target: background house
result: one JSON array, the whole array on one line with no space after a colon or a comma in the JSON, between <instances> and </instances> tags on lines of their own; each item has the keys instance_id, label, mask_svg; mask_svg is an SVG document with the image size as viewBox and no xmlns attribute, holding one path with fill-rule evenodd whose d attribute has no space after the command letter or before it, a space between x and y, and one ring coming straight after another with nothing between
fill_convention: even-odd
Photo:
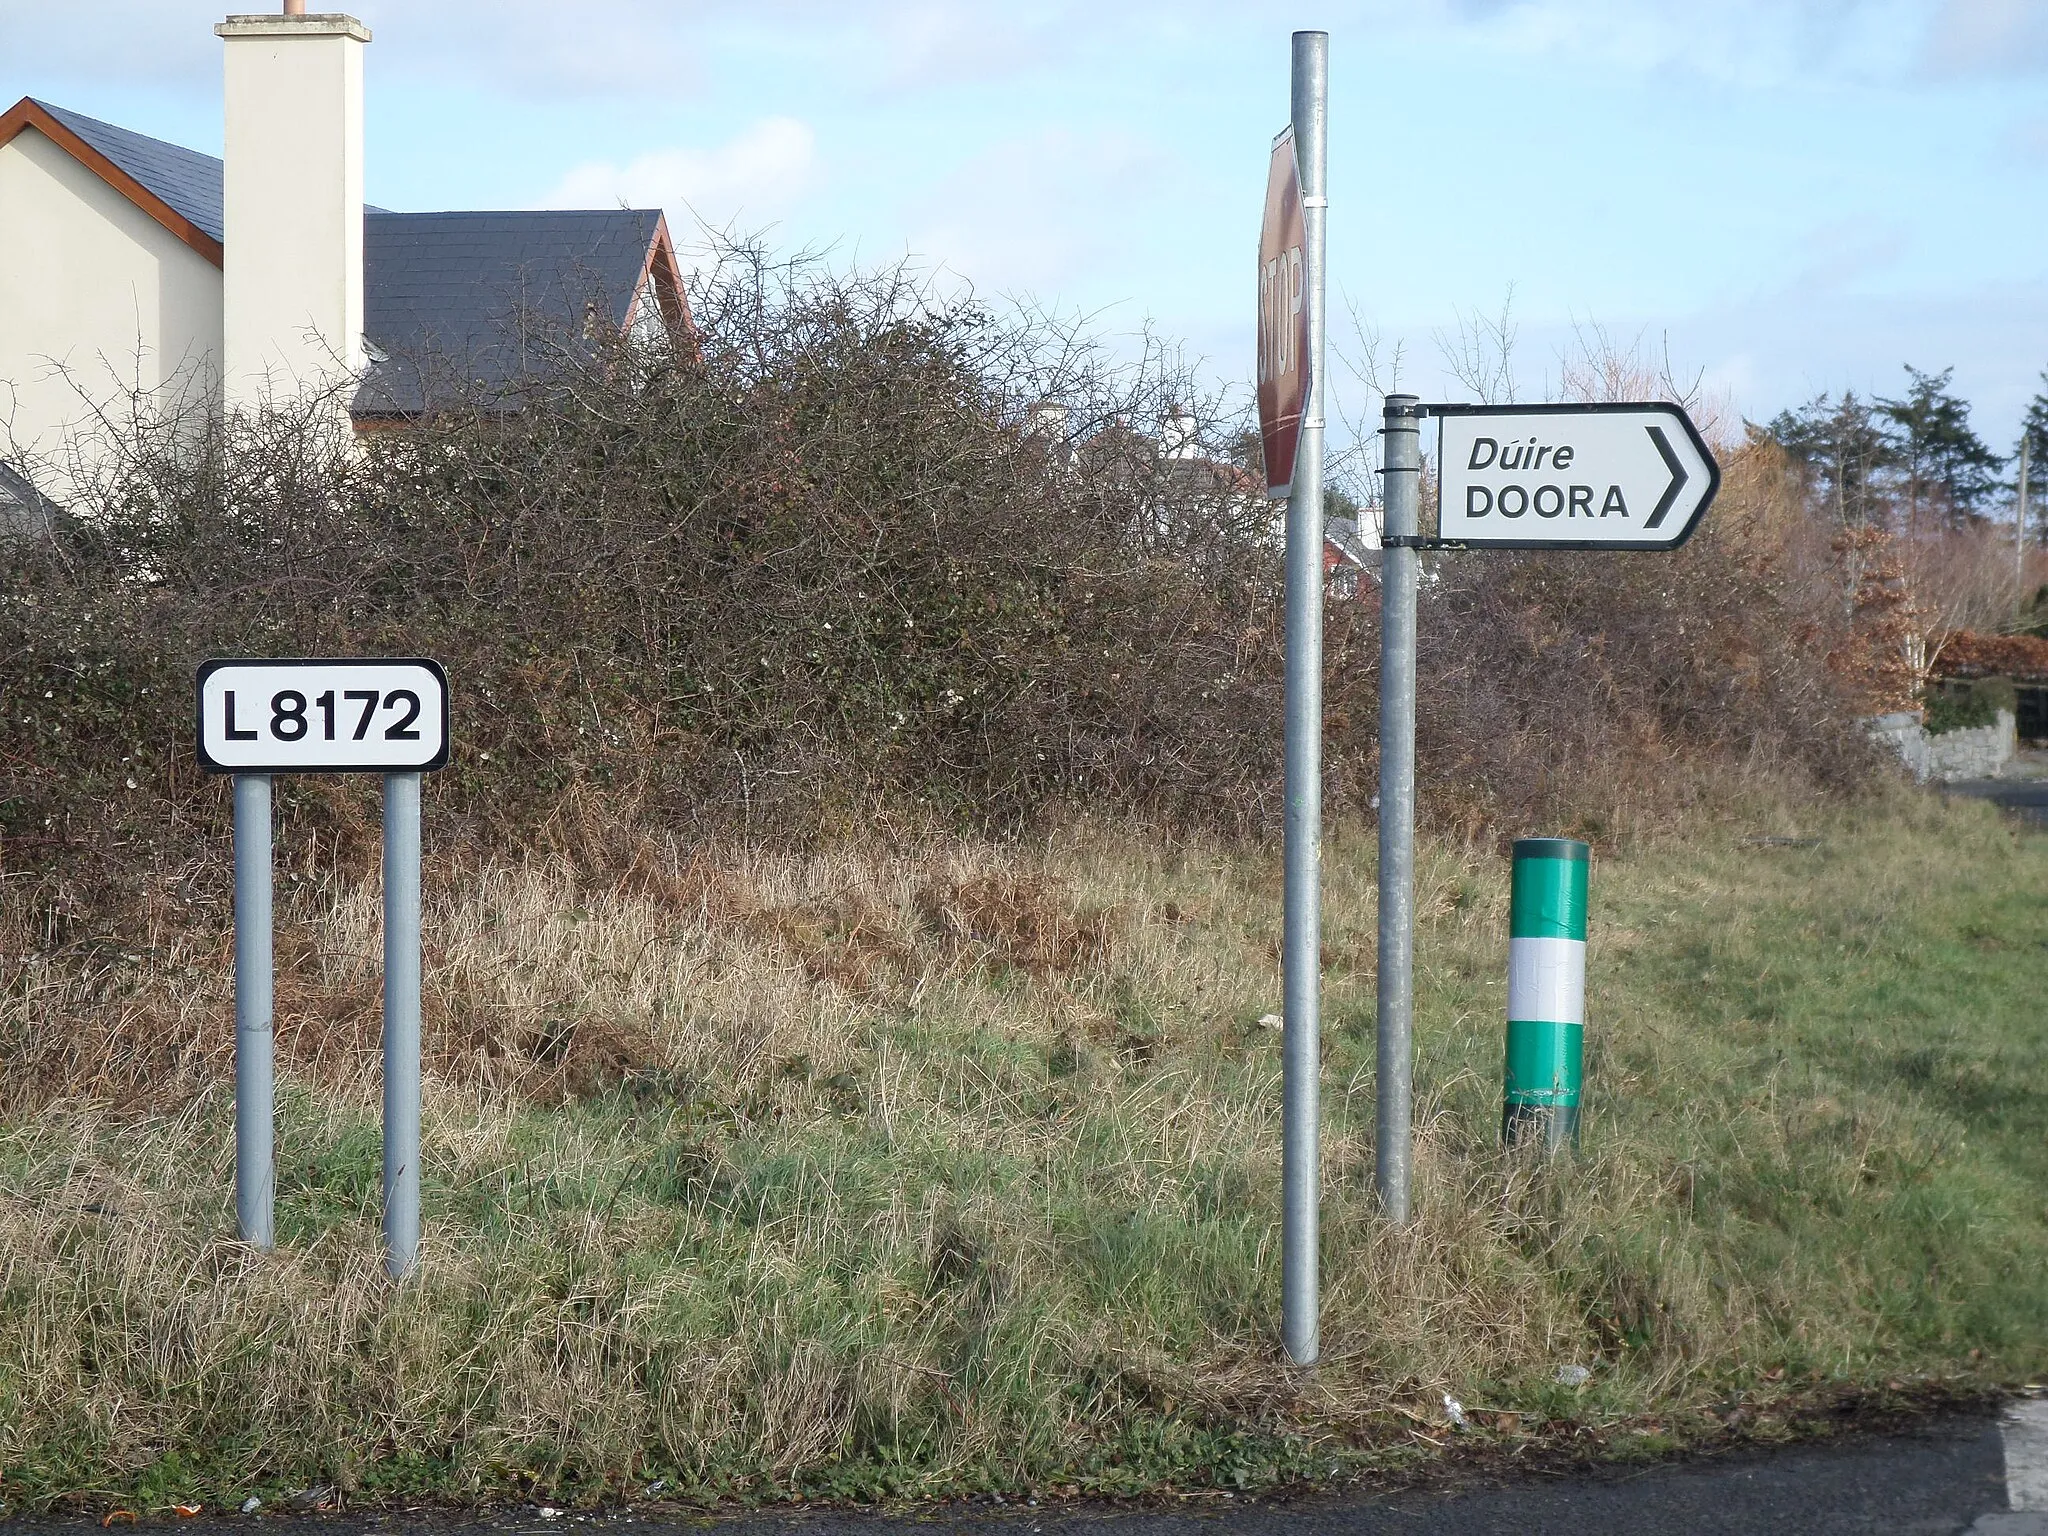
<instances>
[{"instance_id":1,"label":"background house","mask_svg":"<svg viewBox=\"0 0 2048 1536\"><path fill-rule=\"evenodd\" d=\"M2018 739L2037 744L2048 744L2048 638L2024 634L2004 635L1962 631L1951 637L1934 663L1934 676L1940 686L1952 688L1987 679L2004 678L2012 684Z\"/></svg>"},{"instance_id":2,"label":"background house","mask_svg":"<svg viewBox=\"0 0 2048 1536\"><path fill-rule=\"evenodd\" d=\"M1200 423L1188 406L1171 404L1162 418L1155 451L1161 465L1163 498L1155 530L1170 539L1176 506L1191 502L1232 503L1247 523L1267 523L1274 551L1284 551L1287 502L1267 497L1263 477L1250 467L1213 456L1203 445ZM1362 579L1381 565L1380 530L1372 516L1346 516L1333 512L1324 517L1323 568L1330 596L1351 600L1378 589Z\"/></svg>"},{"instance_id":3,"label":"background house","mask_svg":"<svg viewBox=\"0 0 2048 1536\"><path fill-rule=\"evenodd\" d=\"M680 340L690 323L673 245L660 210L394 213L363 204L362 67L369 30L345 15L232 16L215 29L224 41L225 160L218 159L27 97L0 116L0 355L0 500L18 522L36 505L31 484L61 501L68 487L63 467L75 452L91 460L95 432L137 409L169 413L336 389L359 429L406 420L434 406L436 386L488 387L529 370L536 321L573 333L595 321L655 343Z\"/></svg>"}]
</instances>

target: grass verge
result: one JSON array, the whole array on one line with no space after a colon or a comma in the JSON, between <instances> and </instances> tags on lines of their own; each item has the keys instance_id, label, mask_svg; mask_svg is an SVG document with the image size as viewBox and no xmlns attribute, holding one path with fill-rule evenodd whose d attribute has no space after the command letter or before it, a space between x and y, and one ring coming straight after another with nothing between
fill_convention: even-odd
<instances>
[{"instance_id":1,"label":"grass verge","mask_svg":"<svg viewBox=\"0 0 2048 1536\"><path fill-rule=\"evenodd\" d=\"M1372 1210L1372 862L1369 836L1339 835L1328 848L1323 1366L1293 1374L1277 1351L1278 1040L1277 861L1266 853L1081 830L1042 848L947 845L826 857L654 855L602 889L556 867L441 869L430 892L426 1242L417 1280L394 1291L378 1271L375 884L294 853L279 945L279 1252L260 1256L232 1241L230 1035L225 936L166 907L162 940L144 952L9 945L0 1014L10 1085L0 1123L0 1490L15 1504L118 1497L152 1507L332 1485L348 1497L614 1497L662 1480L682 1498L909 1497L1024 1488L1122 1494L1167 1486L1249 1487L1443 1455L1446 1392L1468 1409L1466 1443L1588 1439L1614 1454L1651 1452L1713 1432L1790 1433L1819 1399L1973 1389L2048 1369L2048 842L1975 807L1900 795L1788 825L1785 810L1600 857L1593 872L1586 1147L1553 1168L1497 1149L1508 867L1493 853L1428 846L1418 884L1418 1222L1392 1232Z\"/></svg>"}]
</instances>

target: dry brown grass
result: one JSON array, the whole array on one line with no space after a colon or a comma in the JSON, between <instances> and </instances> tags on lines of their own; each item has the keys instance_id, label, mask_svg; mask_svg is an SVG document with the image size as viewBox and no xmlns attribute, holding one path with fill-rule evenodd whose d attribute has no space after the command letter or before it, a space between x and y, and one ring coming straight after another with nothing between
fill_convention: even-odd
<instances>
[{"instance_id":1,"label":"dry brown grass","mask_svg":"<svg viewBox=\"0 0 2048 1536\"><path fill-rule=\"evenodd\" d=\"M1841 856L1795 872L1723 832L1605 860L1596 883L1594 1121L1583 1159L1548 1169L1495 1149L1505 867L1489 853L1431 844L1420 869L1419 1221L1396 1232L1372 1212L1371 863L1363 839L1339 836L1329 855L1324 1368L1306 1379L1275 1348L1278 1122L1276 872L1263 852L1082 830L1037 848L950 842L810 854L646 848L606 881L551 863L434 870L427 926L427 1222L419 1278L396 1292L381 1279L376 1243L377 892L361 866L315 868L280 903L280 1251L259 1256L231 1240L230 996L223 935L196 924L147 952L38 951L11 933L0 1015L9 1066L0 1158L0 1459L17 1491L300 1485L473 1494L541 1482L588 1494L659 1476L708 1493L1260 1480L1442 1440L1441 1394L1560 1427L1690 1412L1771 1366L1793 1383L1929 1367L1977 1345L2021 1369L2039 1353L1982 1303L1981 1276L2048 1241L1999 1163L1963 1157L1939 1104L1872 1086L1853 1063L1890 1048L1875 1023L1840 1060L1786 1010L1863 909L1893 937L1860 952L1866 989L1943 966L1898 935L1951 921L1953 847L1969 847L1988 889L2025 890L2041 859L1970 816L1899 818L1833 824ZM1972 1201L1977 1235L1945 1228L1935 1199ZM1800 953L1770 902L1822 924ZM1583 1394L1550 1379L1573 1361L1596 1368ZM1780 964L1779 1026L1753 1022ZM1949 1245L1931 1290L1917 1244Z\"/></svg>"}]
</instances>

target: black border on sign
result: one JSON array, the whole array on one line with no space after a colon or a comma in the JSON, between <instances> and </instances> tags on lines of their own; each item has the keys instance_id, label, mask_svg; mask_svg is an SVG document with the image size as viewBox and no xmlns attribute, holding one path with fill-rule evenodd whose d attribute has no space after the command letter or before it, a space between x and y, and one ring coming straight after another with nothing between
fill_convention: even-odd
<instances>
[{"instance_id":1,"label":"black border on sign","mask_svg":"<svg viewBox=\"0 0 2048 1536\"><path fill-rule=\"evenodd\" d=\"M209 659L198 668L194 684L196 754L204 772L224 774L259 773L351 773L434 772L448 765L452 749L451 692L445 670L439 662L424 657L275 658L231 657ZM302 666L418 666L430 672L440 684L441 710L441 747L435 757L423 763L394 766L354 764L297 764L277 768L225 765L215 761L206 752L203 717L204 682L218 669L235 666L296 667Z\"/></svg>"},{"instance_id":2,"label":"black border on sign","mask_svg":"<svg viewBox=\"0 0 2048 1536\"><path fill-rule=\"evenodd\" d=\"M1575 550L1666 552L1680 548L1701 524L1717 496L1721 483L1721 469L1682 405L1668 401L1639 401L1635 402L1555 403L1532 405L1427 404L1423 409L1429 417L1465 416L1583 415L1658 412L1675 417L1708 469L1709 485L1699 508L1675 539L1608 541L1457 539L1445 541L1439 546L1464 549ZM1440 495L1443 457L1441 424L1438 430L1439 489ZM1439 505L1439 531L1443 522Z\"/></svg>"}]
</instances>

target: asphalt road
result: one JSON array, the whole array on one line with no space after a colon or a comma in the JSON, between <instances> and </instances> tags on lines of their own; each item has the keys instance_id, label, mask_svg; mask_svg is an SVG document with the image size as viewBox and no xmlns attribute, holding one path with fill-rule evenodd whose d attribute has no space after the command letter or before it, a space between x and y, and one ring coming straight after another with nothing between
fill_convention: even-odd
<instances>
[{"instance_id":1,"label":"asphalt road","mask_svg":"<svg viewBox=\"0 0 2048 1536\"><path fill-rule=\"evenodd\" d=\"M2048 778L2014 778L1955 782L1942 787L1946 793L1990 800L2041 826L2048 827Z\"/></svg>"},{"instance_id":2,"label":"asphalt road","mask_svg":"<svg viewBox=\"0 0 2048 1536\"><path fill-rule=\"evenodd\" d=\"M1631 1470L1611 1470L1451 1492L1290 1501L1212 1501L1174 1510L1118 1511L941 1511L912 1520L786 1517L748 1520L718 1528L717 1536L919 1536L972 1531L1018 1536L1321 1536L1597 1536L1716 1536L1721 1533L1793 1532L1829 1536L1869 1533L1969 1533L1973 1536L2048 1536L2048 1515L2009 1511L2000 1425L1989 1418L1943 1420L1896 1436Z\"/></svg>"},{"instance_id":3,"label":"asphalt road","mask_svg":"<svg viewBox=\"0 0 2048 1536\"><path fill-rule=\"evenodd\" d=\"M1646 1468L1599 1470L1458 1489L1383 1495L1329 1495L1286 1501L1214 1498L1156 1507L955 1505L913 1513L784 1512L712 1519L645 1511L588 1515L528 1509L479 1518L423 1515L262 1516L176 1522L180 1536L619 1536L946 1536L951 1533L1022 1536L1401 1536L1700 1536L1766 1533L2048 1536L2048 1401L2020 1406L2005 1422L1986 1416L1950 1417L1897 1433L1778 1451L1752 1451ZM0 1536L86 1536L98 1523L77 1519L0 1523Z\"/></svg>"}]
</instances>

